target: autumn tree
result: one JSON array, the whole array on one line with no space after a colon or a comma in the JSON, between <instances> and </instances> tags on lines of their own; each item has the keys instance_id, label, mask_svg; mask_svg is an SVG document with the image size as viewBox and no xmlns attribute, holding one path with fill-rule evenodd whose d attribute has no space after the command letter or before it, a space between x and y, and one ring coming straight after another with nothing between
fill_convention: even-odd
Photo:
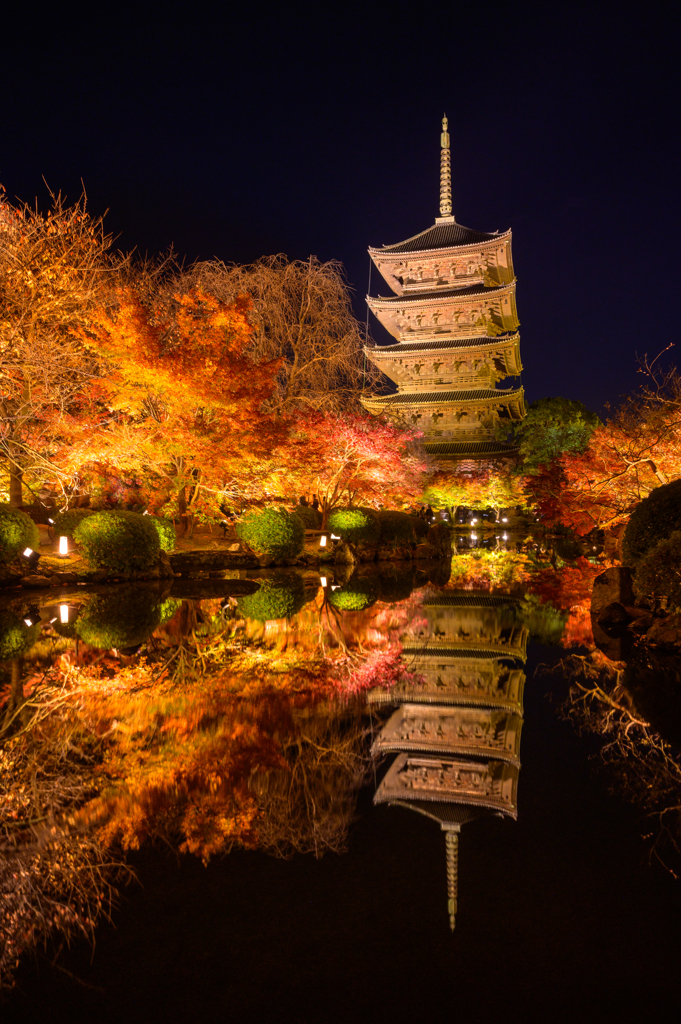
<instances>
[{"instance_id":1,"label":"autumn tree","mask_svg":"<svg viewBox=\"0 0 681 1024\"><path fill-rule=\"evenodd\" d=\"M311 413L291 419L286 443L276 450L275 455L280 464L278 471L289 484L293 483L299 493L315 493L318 497L323 516L323 528L330 511L342 505L350 505L362 502L380 506L391 502L401 504L409 497L416 497L422 489L423 475L429 468L419 449L413 432L364 414Z\"/></svg>"},{"instance_id":2,"label":"autumn tree","mask_svg":"<svg viewBox=\"0 0 681 1024\"><path fill-rule=\"evenodd\" d=\"M139 474L148 482L152 506L157 509L169 500L167 511L178 515L186 527L188 515L199 512L215 515L223 498L257 487L262 471L259 460L268 453L267 420L260 414L260 406L272 397L279 361L255 362L246 355L252 332L249 317L251 302L245 295L228 304L199 290L171 295L169 302L153 302L132 284L119 287L106 304L101 304L92 316L90 326L82 335L84 343L97 359L105 359L110 369L94 397L90 417L80 416L80 435L63 455L72 463L103 469L109 466Z\"/></svg>"},{"instance_id":3,"label":"autumn tree","mask_svg":"<svg viewBox=\"0 0 681 1024\"><path fill-rule=\"evenodd\" d=\"M86 354L81 341L81 331L89 325L101 288L112 266L107 256L111 238L104 233L102 219L89 216L84 195L70 207L60 194L51 196L51 206L46 215L26 204L11 205L0 190L0 457L5 461L10 504L21 505L24 485L33 490L42 480L61 476L53 458L55 446L63 439L69 417L80 396L102 374L102 367L93 354ZM68 474L61 473L62 484L68 481Z\"/></svg>"},{"instance_id":4,"label":"autumn tree","mask_svg":"<svg viewBox=\"0 0 681 1024\"><path fill-rule=\"evenodd\" d=\"M227 265L218 261L199 263L188 272L188 281L225 302L231 302L239 293L249 294L253 300L251 355L257 361L281 359L276 388L269 404L270 409L280 415L312 410L324 412L360 411L359 397L364 386L376 379L377 373L365 359L363 351L363 329L352 313L350 293L342 265L336 261L322 262L312 255L307 261L290 261L283 255L264 258L249 266Z\"/></svg>"}]
</instances>

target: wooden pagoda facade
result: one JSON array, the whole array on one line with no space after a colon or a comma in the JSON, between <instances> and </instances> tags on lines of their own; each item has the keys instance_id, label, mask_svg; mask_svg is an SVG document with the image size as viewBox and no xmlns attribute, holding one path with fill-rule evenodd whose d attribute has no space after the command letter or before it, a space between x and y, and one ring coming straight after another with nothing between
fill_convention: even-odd
<instances>
[{"instance_id":1,"label":"wooden pagoda facade","mask_svg":"<svg viewBox=\"0 0 681 1024\"><path fill-rule=\"evenodd\" d=\"M521 420L526 413L522 386L500 388L496 386L507 378L519 378L522 369L515 292L516 284L511 251L511 231L488 233L475 231L456 223L451 204L450 141L445 117L441 139L441 170L440 215L433 226L406 241L369 250L370 257L393 293L390 297L367 297L367 305L396 341L392 344L366 347L366 355L397 387L396 393L364 398L363 405L374 415L384 413L423 432L427 452L446 459L488 459L513 453L514 449L503 441L503 424Z\"/></svg>"}]
</instances>

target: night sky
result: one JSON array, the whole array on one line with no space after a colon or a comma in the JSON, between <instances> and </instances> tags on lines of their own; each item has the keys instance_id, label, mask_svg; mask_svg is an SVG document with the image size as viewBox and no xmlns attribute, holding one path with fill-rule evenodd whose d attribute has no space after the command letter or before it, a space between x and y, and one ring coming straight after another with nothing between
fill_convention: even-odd
<instances>
[{"instance_id":1,"label":"night sky","mask_svg":"<svg viewBox=\"0 0 681 1024\"><path fill-rule=\"evenodd\" d=\"M637 353L657 353L677 335L675 301L679 240L678 18L670 5L484 3L296 4L292 5L168 3L65 5L46 15L19 5L2 19L0 179L11 197L44 202L46 183L76 199L83 179L93 214L109 210L106 222L121 248L153 253L173 246L182 257L248 262L268 253L342 260L355 293L355 312L364 321L369 264L366 247L401 241L430 225L439 211L439 119L446 110L452 139L453 205L457 221L480 231L512 228L525 385L529 401L555 393L580 400L597 410L637 386ZM389 291L374 270L373 293ZM387 337L374 321L373 334L379 342Z\"/></svg>"}]
</instances>

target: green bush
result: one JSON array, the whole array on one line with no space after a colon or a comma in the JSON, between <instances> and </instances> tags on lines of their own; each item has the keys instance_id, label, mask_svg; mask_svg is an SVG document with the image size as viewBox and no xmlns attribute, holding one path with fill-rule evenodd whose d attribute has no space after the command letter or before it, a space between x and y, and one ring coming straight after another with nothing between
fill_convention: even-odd
<instances>
[{"instance_id":1,"label":"green bush","mask_svg":"<svg viewBox=\"0 0 681 1024\"><path fill-rule=\"evenodd\" d=\"M305 529L314 530L321 528L322 518L322 513L312 507L297 505L292 513L297 516L303 523Z\"/></svg>"},{"instance_id":2,"label":"green bush","mask_svg":"<svg viewBox=\"0 0 681 1024\"><path fill-rule=\"evenodd\" d=\"M303 522L298 516L283 509L268 508L261 511L250 512L236 527L237 537L251 547L257 554L269 556L276 559L294 558L302 552L304 541L304 529Z\"/></svg>"},{"instance_id":3,"label":"green bush","mask_svg":"<svg viewBox=\"0 0 681 1024\"><path fill-rule=\"evenodd\" d=\"M666 598L668 607L681 610L681 531L674 531L670 536L648 550L639 562L636 570L635 583L637 597L653 601Z\"/></svg>"},{"instance_id":4,"label":"green bush","mask_svg":"<svg viewBox=\"0 0 681 1024\"><path fill-rule=\"evenodd\" d=\"M154 526L158 534L161 549L165 551L173 551L176 546L176 530L173 522L167 518L148 515L146 517Z\"/></svg>"},{"instance_id":5,"label":"green bush","mask_svg":"<svg viewBox=\"0 0 681 1024\"><path fill-rule=\"evenodd\" d=\"M23 655L37 640L41 630L40 623L33 626L27 626L19 614L11 611L4 611L0 623L0 661L17 658Z\"/></svg>"},{"instance_id":6,"label":"green bush","mask_svg":"<svg viewBox=\"0 0 681 1024\"><path fill-rule=\"evenodd\" d=\"M68 510L57 513L54 518L53 530L56 536L66 536L72 539L75 530L83 520L95 514L94 510L90 509L73 508Z\"/></svg>"},{"instance_id":7,"label":"green bush","mask_svg":"<svg viewBox=\"0 0 681 1024\"><path fill-rule=\"evenodd\" d=\"M157 564L160 552L159 534L150 517L126 511L113 510L96 513L82 520L74 531L73 537L87 561L92 565L125 573L148 569Z\"/></svg>"},{"instance_id":8,"label":"green bush","mask_svg":"<svg viewBox=\"0 0 681 1024\"><path fill-rule=\"evenodd\" d=\"M646 553L663 539L669 537L674 531L681 530L681 478L671 483L654 489L649 496L637 505L626 527L623 539L623 560L625 564L635 568Z\"/></svg>"},{"instance_id":9,"label":"green bush","mask_svg":"<svg viewBox=\"0 0 681 1024\"><path fill-rule=\"evenodd\" d=\"M39 545L39 532L37 526L26 513L7 504L0 504L0 563L9 563L27 547L37 549Z\"/></svg>"},{"instance_id":10,"label":"green bush","mask_svg":"<svg viewBox=\"0 0 681 1024\"><path fill-rule=\"evenodd\" d=\"M327 525L329 532L340 536L343 540L356 544L371 546L377 544L381 535L381 526L377 515L372 509L336 509L329 514L327 521Z\"/></svg>"},{"instance_id":11,"label":"green bush","mask_svg":"<svg viewBox=\"0 0 681 1024\"><path fill-rule=\"evenodd\" d=\"M380 526L380 539L382 544L400 544L417 543L426 538L428 531L428 525L424 520L403 512L382 510L376 513Z\"/></svg>"},{"instance_id":12,"label":"green bush","mask_svg":"<svg viewBox=\"0 0 681 1024\"><path fill-rule=\"evenodd\" d=\"M340 611L361 611L374 604L378 596L378 587L375 579L363 577L359 578L352 578L338 590L329 592L329 602Z\"/></svg>"},{"instance_id":13,"label":"green bush","mask_svg":"<svg viewBox=\"0 0 681 1024\"><path fill-rule=\"evenodd\" d=\"M162 608L161 602L156 598L143 591L126 591L128 592L92 597L82 609L75 623L75 630L82 640L91 646L104 649L132 647L144 642L158 626L161 618Z\"/></svg>"},{"instance_id":14,"label":"green bush","mask_svg":"<svg viewBox=\"0 0 681 1024\"><path fill-rule=\"evenodd\" d=\"M175 598L169 598L161 603L159 613L159 625L164 625L171 620L176 611L180 608L182 601Z\"/></svg>"},{"instance_id":15,"label":"green bush","mask_svg":"<svg viewBox=\"0 0 681 1024\"><path fill-rule=\"evenodd\" d=\"M242 615L246 618L262 622L284 618L289 618L296 614L304 606L306 599L306 593L303 578L298 574L284 578L263 580L258 591L253 594L237 598L237 605Z\"/></svg>"}]
</instances>

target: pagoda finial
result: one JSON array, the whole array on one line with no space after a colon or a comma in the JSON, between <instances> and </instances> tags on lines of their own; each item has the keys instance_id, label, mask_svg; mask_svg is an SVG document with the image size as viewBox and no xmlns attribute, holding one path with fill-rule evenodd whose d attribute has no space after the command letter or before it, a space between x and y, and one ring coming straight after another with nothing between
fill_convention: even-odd
<instances>
[{"instance_id":1,"label":"pagoda finial","mask_svg":"<svg viewBox=\"0 0 681 1024\"><path fill-rule=\"evenodd\" d=\"M447 829L446 834L447 885L448 893L448 910L451 930L454 932L457 912L458 890L458 833L452 829Z\"/></svg>"},{"instance_id":2,"label":"pagoda finial","mask_svg":"<svg viewBox=\"0 0 681 1024\"><path fill-rule=\"evenodd\" d=\"M450 146L450 138L447 128L449 123L445 114L442 120L441 147L440 197L440 217L452 217L451 173Z\"/></svg>"}]
</instances>

